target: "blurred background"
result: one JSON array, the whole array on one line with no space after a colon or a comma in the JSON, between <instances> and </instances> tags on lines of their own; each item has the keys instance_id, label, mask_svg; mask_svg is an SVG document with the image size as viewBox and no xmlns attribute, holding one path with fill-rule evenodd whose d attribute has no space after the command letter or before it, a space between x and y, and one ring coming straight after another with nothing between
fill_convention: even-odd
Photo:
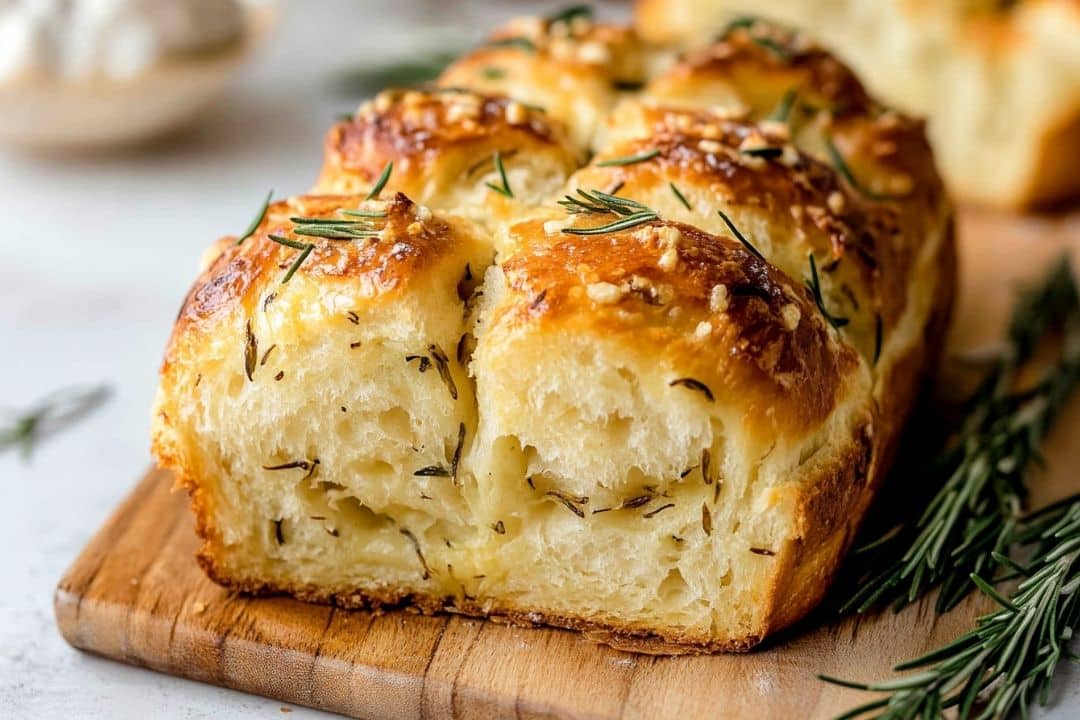
<instances>
[{"instance_id":1,"label":"blurred background","mask_svg":"<svg viewBox=\"0 0 1080 720\"><path fill-rule=\"evenodd\" d=\"M221 234L240 234L271 188L278 197L304 192L319 172L323 136L330 124L383 86L409 82L482 39L491 29L516 15L557 11L564 2L293 0L215 0L131 1L0 0L0 196L4 209L0 240L0 431L0 564L0 706L20 708L24 717L146 717L163 706L181 707L180 718L276 716L280 703L129 668L72 651L55 631L51 595L62 572L149 463L149 414L162 350L204 248ZM72 414L95 408L60 433L66 418L33 417L43 401L69 403ZM601 19L629 20L629 2L593 2ZM1056 214L1038 222L1079 224L1063 214L1059 203Z\"/></svg>"}]
</instances>

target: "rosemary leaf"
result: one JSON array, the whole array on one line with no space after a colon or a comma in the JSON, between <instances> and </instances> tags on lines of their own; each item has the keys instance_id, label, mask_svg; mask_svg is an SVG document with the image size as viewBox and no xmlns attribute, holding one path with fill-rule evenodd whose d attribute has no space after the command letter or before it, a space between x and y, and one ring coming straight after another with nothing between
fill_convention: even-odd
<instances>
[{"instance_id":1,"label":"rosemary leaf","mask_svg":"<svg viewBox=\"0 0 1080 720\"><path fill-rule=\"evenodd\" d=\"M303 243L281 236L272 234L268 236L270 240L277 243L300 251L296 258L287 270L282 280L282 284L286 284L292 278L295 273L311 253L315 246L311 243Z\"/></svg>"},{"instance_id":2,"label":"rosemary leaf","mask_svg":"<svg viewBox=\"0 0 1080 720\"><path fill-rule=\"evenodd\" d=\"M112 392L106 385L90 387L73 387L55 391L25 410L15 411L0 410L0 452L10 448L19 448L23 459L30 459L39 442L65 429L101 406Z\"/></svg>"},{"instance_id":3,"label":"rosemary leaf","mask_svg":"<svg viewBox=\"0 0 1080 720\"><path fill-rule=\"evenodd\" d=\"M766 120L783 123L788 123L797 95L797 88L792 88L785 92L777 106Z\"/></svg>"},{"instance_id":4,"label":"rosemary leaf","mask_svg":"<svg viewBox=\"0 0 1080 720\"><path fill-rule=\"evenodd\" d=\"M669 182L669 185L673 193L679 201L688 211L693 209L690 204L684 195L675 184L674 182Z\"/></svg>"},{"instance_id":5,"label":"rosemary leaf","mask_svg":"<svg viewBox=\"0 0 1080 720\"><path fill-rule=\"evenodd\" d=\"M389 161L384 168L376 182L365 198L365 200L369 200L376 199L387 183L391 175L393 168L393 161Z\"/></svg>"},{"instance_id":6,"label":"rosemary leaf","mask_svg":"<svg viewBox=\"0 0 1080 720\"><path fill-rule=\"evenodd\" d=\"M273 194L273 188L268 192L260 210L251 222L241 237L237 240L236 245L240 245L254 234L263 221L268 210Z\"/></svg>"},{"instance_id":7,"label":"rosemary leaf","mask_svg":"<svg viewBox=\"0 0 1080 720\"><path fill-rule=\"evenodd\" d=\"M595 227L587 228L572 227L563 229L562 233L582 236L603 234L621 231L658 220L659 216L653 210L631 214L607 224Z\"/></svg>"},{"instance_id":8,"label":"rosemary leaf","mask_svg":"<svg viewBox=\"0 0 1080 720\"><path fill-rule=\"evenodd\" d=\"M864 612L888 602L899 608L926 595L933 587L941 587L936 606L939 613L949 610L977 588L971 574L984 576L1003 565L996 557L1008 557L1016 535L1027 493L1026 475L1030 466L1039 459L1038 445L1080 378L1080 296L1066 259L1059 262L1037 289L1024 295L1015 308L1007 337L1007 351L998 359L967 404L967 412L956 435L931 463L926 486L939 488L927 504L921 517L905 526L890 542L883 543L859 557L859 567L868 569L840 611ZM1034 386L1018 390L1020 378L1040 341L1060 328L1065 331L1059 356Z\"/></svg>"},{"instance_id":9,"label":"rosemary leaf","mask_svg":"<svg viewBox=\"0 0 1080 720\"><path fill-rule=\"evenodd\" d=\"M595 163L597 167L604 167L623 166L630 165L650 160L660 155L662 153L658 148L627 156L617 157Z\"/></svg>"},{"instance_id":10,"label":"rosemary leaf","mask_svg":"<svg viewBox=\"0 0 1080 720\"><path fill-rule=\"evenodd\" d=\"M881 202L895 200L897 196L875 192L864 186L857 180L848 164L831 138L825 138L825 147L831 163L839 174L855 189L862 195L872 200Z\"/></svg>"},{"instance_id":11,"label":"rosemary leaf","mask_svg":"<svg viewBox=\"0 0 1080 720\"><path fill-rule=\"evenodd\" d=\"M819 276L815 259L812 253L809 256L809 261L811 273L811 279L807 282L807 286L811 291L819 310L828 323L838 330L849 323L849 318L836 316L832 315L826 308L821 288Z\"/></svg>"},{"instance_id":12,"label":"rosemary leaf","mask_svg":"<svg viewBox=\"0 0 1080 720\"><path fill-rule=\"evenodd\" d=\"M922 656L896 665L896 672L924 668L921 672L890 681L863 683L819 675L826 682L860 690L889 693L883 698L845 713L842 718L867 717L885 719L941 717L943 708L958 706L957 716L963 720L970 717L977 699L982 703L980 718L1006 718L1016 711L1027 718L1028 709L1036 700L1045 705L1057 667L1070 655L1068 647L1074 629L1080 621L1080 572L1080 495L1076 495L1020 522L1021 529L1011 539L1015 548L1033 547L1034 558L1024 570L1026 576L1007 597L976 573L969 574L974 584L1002 607L977 619L974 628L953 641Z\"/></svg>"},{"instance_id":13,"label":"rosemary leaf","mask_svg":"<svg viewBox=\"0 0 1080 720\"><path fill-rule=\"evenodd\" d=\"M729 229L740 243L749 251L759 259L763 261L765 260L764 256L757 249L738 229L731 220L722 210L718 210L718 213Z\"/></svg>"},{"instance_id":14,"label":"rosemary leaf","mask_svg":"<svg viewBox=\"0 0 1080 720\"><path fill-rule=\"evenodd\" d=\"M501 153L496 151L493 157L493 163L500 177L501 186L495 184L490 182L484 183L488 188L509 198L515 197L509 184Z\"/></svg>"}]
</instances>

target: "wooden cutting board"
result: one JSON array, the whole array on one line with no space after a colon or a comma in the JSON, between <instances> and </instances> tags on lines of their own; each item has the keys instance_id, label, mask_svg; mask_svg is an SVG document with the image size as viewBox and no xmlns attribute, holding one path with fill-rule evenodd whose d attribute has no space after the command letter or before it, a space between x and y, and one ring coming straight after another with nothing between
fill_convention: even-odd
<instances>
[{"instance_id":1,"label":"wooden cutting board","mask_svg":"<svg viewBox=\"0 0 1080 720\"><path fill-rule=\"evenodd\" d=\"M361 718L617 718L827 718L868 699L864 694L818 682L816 673L866 680L886 678L895 662L917 655L961 633L988 605L979 597L941 618L924 606L841 622L810 621L750 654L668 658L636 655L593 644L574 633L550 629L527 629L453 616L426 617L401 611L382 615L306 604L283 598L252 598L230 593L209 582L192 559L196 544L185 495L171 492L172 477L155 469L143 479L71 566L56 590L55 611L60 630L71 645L123 662ZM968 210L961 219L962 287L951 342L952 352L990 345L1001 332L1018 283L1034 278L1065 248L1080 259L1080 215L1032 219ZM1033 480L1037 505L1080 489L1080 443L1075 443L1080 414L1079 394L1057 423L1045 449L1049 468Z\"/></svg>"}]
</instances>

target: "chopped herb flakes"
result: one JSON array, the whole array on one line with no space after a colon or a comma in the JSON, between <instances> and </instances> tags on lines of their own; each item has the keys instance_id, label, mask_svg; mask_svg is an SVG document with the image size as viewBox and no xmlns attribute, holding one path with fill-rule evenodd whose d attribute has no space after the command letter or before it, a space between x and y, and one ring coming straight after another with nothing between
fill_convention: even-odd
<instances>
[{"instance_id":1,"label":"chopped herb flakes","mask_svg":"<svg viewBox=\"0 0 1080 720\"><path fill-rule=\"evenodd\" d=\"M821 288L819 276L815 259L812 253L809 256L809 261L811 272L811 279L807 282L807 286L810 290L819 309L826 321L836 329L840 329L849 323L849 319L844 317L835 316L829 313L825 306L824 300Z\"/></svg>"},{"instance_id":2,"label":"chopped herb flakes","mask_svg":"<svg viewBox=\"0 0 1080 720\"><path fill-rule=\"evenodd\" d=\"M678 378L669 382L669 387L682 386L701 393L712 403L715 399L713 393L704 383L693 378L685 377Z\"/></svg>"}]
</instances>

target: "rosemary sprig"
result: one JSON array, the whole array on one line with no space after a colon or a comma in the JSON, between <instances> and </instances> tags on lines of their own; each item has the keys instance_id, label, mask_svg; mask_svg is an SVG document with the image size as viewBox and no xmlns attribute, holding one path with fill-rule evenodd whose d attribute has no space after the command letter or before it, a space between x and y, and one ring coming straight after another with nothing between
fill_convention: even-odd
<instances>
[{"instance_id":1,"label":"rosemary sprig","mask_svg":"<svg viewBox=\"0 0 1080 720\"><path fill-rule=\"evenodd\" d=\"M659 219L659 213L639 202L627 198L623 198L596 190L589 191L578 189L577 196L568 195L559 202L570 214L611 214L619 216L609 223L600 226L588 228L571 227L562 229L562 233L582 236L602 234L624 230L654 221Z\"/></svg>"},{"instance_id":2,"label":"rosemary sprig","mask_svg":"<svg viewBox=\"0 0 1080 720\"><path fill-rule=\"evenodd\" d=\"M693 209L687 199L674 182L669 182L669 185L673 193L679 201L688 211Z\"/></svg>"},{"instance_id":3,"label":"rosemary sprig","mask_svg":"<svg viewBox=\"0 0 1080 720\"><path fill-rule=\"evenodd\" d=\"M872 200L884 202L898 199L894 195L875 192L861 184L857 179L841 153L831 138L825 138L825 147L831 163L838 173L856 190L862 195Z\"/></svg>"},{"instance_id":4,"label":"rosemary sprig","mask_svg":"<svg viewBox=\"0 0 1080 720\"><path fill-rule=\"evenodd\" d=\"M921 672L894 680L872 683L853 682L823 675L818 677L828 682L862 690L890 693L885 697L846 712L841 718L868 716L885 720L900 720L910 718L939 718L945 708L956 707L958 720L966 720L978 709L978 718L1005 718L1016 709L1026 718L1028 708L1036 699L1045 706L1059 661L1072 655L1067 648L1080 617L1080 496L1074 496L1030 518L1012 536L1015 546L1035 545L1034 558L1026 567L998 553L997 560L1024 578L1008 597L997 591L992 584L973 572L970 577L974 584L1002 607L977 619L975 628L949 643L918 658L896 665L895 671L928 668Z\"/></svg>"},{"instance_id":5,"label":"rosemary sprig","mask_svg":"<svg viewBox=\"0 0 1080 720\"><path fill-rule=\"evenodd\" d=\"M270 204L273 194L273 188L268 192L260 210L237 241L235 245L239 245L252 236L264 220Z\"/></svg>"},{"instance_id":6,"label":"rosemary sprig","mask_svg":"<svg viewBox=\"0 0 1080 720\"><path fill-rule=\"evenodd\" d=\"M777 106L766 120L783 123L788 123L797 95L797 88L790 88L783 95Z\"/></svg>"},{"instance_id":7,"label":"rosemary sprig","mask_svg":"<svg viewBox=\"0 0 1080 720\"><path fill-rule=\"evenodd\" d=\"M393 171L393 161L389 161L384 168L376 182L366 196L364 200L372 200L377 198L387 183Z\"/></svg>"},{"instance_id":8,"label":"rosemary sprig","mask_svg":"<svg viewBox=\"0 0 1080 720\"><path fill-rule=\"evenodd\" d=\"M601 226L589 228L563 228L562 233L585 236L590 235L596 235L617 232L639 226L659 219L658 215L652 211L630 214L629 215Z\"/></svg>"},{"instance_id":9,"label":"rosemary sprig","mask_svg":"<svg viewBox=\"0 0 1080 720\"><path fill-rule=\"evenodd\" d=\"M53 392L27 409L19 411L0 410L0 414L8 417L0 426L0 452L18 446L24 459L29 459L40 441L68 427L97 408L108 399L111 390L106 386L67 388Z\"/></svg>"},{"instance_id":10,"label":"rosemary sprig","mask_svg":"<svg viewBox=\"0 0 1080 720\"><path fill-rule=\"evenodd\" d=\"M582 189L577 189L577 196L566 195L563 200L558 201L569 213L576 214L584 213L597 214L614 214L626 216L642 212L653 212L646 205L628 198L624 198L598 190L587 191Z\"/></svg>"},{"instance_id":11,"label":"rosemary sprig","mask_svg":"<svg viewBox=\"0 0 1080 720\"><path fill-rule=\"evenodd\" d=\"M312 243L302 243L280 235L270 234L269 239L274 242L301 251L287 270L280 284L286 284L288 282L314 249L315 245Z\"/></svg>"},{"instance_id":12,"label":"rosemary sprig","mask_svg":"<svg viewBox=\"0 0 1080 720\"><path fill-rule=\"evenodd\" d=\"M821 288L819 274L814 256L811 252L809 256L809 262L811 273L811 279L806 283L811 292L819 310L828 323L838 330L849 323L849 318L832 315L826 308Z\"/></svg>"},{"instance_id":13,"label":"rosemary sprig","mask_svg":"<svg viewBox=\"0 0 1080 720\"><path fill-rule=\"evenodd\" d=\"M646 161L661 155L660 149L653 149L632 155L613 158L597 162L596 167L609 167L630 165Z\"/></svg>"},{"instance_id":14,"label":"rosemary sprig","mask_svg":"<svg viewBox=\"0 0 1080 720\"><path fill-rule=\"evenodd\" d=\"M764 256L757 249L738 229L728 216L722 210L718 210L718 213L728 228L744 247L759 259L763 261L765 260Z\"/></svg>"},{"instance_id":15,"label":"rosemary sprig","mask_svg":"<svg viewBox=\"0 0 1080 720\"><path fill-rule=\"evenodd\" d=\"M863 553L859 560L874 571L841 607L841 612L863 612L890 602L898 609L940 586L936 607L939 613L949 610L975 589L971 574L986 575L998 564L992 553L1006 557L1027 495L1026 472L1032 462L1040 459L1037 446L1080 378L1080 295L1066 259L1059 262L1038 289L1025 295L1015 309L1007 336L1007 349L971 398L959 434L931 465L929 487L941 486L913 526L903 528L888 541L876 544L872 553ZM1060 326L1065 333L1060 356L1039 381L1029 388L1018 389L1022 370L1032 357L1040 339Z\"/></svg>"},{"instance_id":16,"label":"rosemary sprig","mask_svg":"<svg viewBox=\"0 0 1080 720\"><path fill-rule=\"evenodd\" d=\"M509 198L515 198L509 184L501 153L496 151L493 157L493 163L500 177L501 186L487 181L485 185L490 189Z\"/></svg>"}]
</instances>

